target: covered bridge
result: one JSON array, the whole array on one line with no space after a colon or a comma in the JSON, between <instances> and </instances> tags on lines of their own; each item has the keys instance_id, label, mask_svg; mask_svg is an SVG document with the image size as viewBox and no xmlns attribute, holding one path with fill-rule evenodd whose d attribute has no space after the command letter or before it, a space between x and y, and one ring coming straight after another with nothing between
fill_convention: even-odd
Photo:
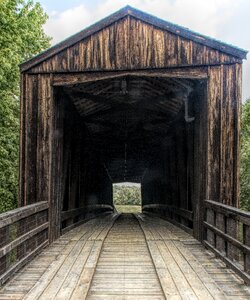
<instances>
[{"instance_id":1,"label":"covered bridge","mask_svg":"<svg viewBox=\"0 0 250 300\"><path fill-rule=\"evenodd\" d=\"M93 216L113 210L112 183L127 182L141 183L142 193L142 211L162 217L186 230L223 257L226 262L231 265L236 253L230 248L239 246L245 256L245 271L241 269L247 281L249 269L249 215L242 217L237 209L239 202L239 174L241 87L242 60L246 57L246 51L199 34L182 27L159 19L130 7L126 7L22 64L20 176L20 206L30 206L36 213L36 225L47 224L33 239L37 239L36 246L53 241L65 232ZM237 222L244 222L245 241L237 241Z\"/></svg>"},{"instance_id":2,"label":"covered bridge","mask_svg":"<svg viewBox=\"0 0 250 300\"><path fill-rule=\"evenodd\" d=\"M238 207L239 194L239 144L242 59L246 57L246 52L148 15L132 8L127 7L53 47L22 65L21 138L20 206L48 200L50 208L50 240L57 238L68 223L63 217L66 211L75 210L74 219L86 218L86 209L106 205L103 209L112 209L112 183L125 181L140 182L142 186L142 209L159 213L193 230L196 237L201 238L201 223L203 219L204 200L208 199Z\"/></svg>"}]
</instances>

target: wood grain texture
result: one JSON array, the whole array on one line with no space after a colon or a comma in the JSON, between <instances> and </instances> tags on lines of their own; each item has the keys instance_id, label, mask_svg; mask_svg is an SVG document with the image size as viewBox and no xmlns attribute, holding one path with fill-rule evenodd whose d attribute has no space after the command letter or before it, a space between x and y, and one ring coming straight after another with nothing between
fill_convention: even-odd
<instances>
[{"instance_id":1,"label":"wood grain texture","mask_svg":"<svg viewBox=\"0 0 250 300\"><path fill-rule=\"evenodd\" d=\"M50 202L50 193L51 167L52 163L51 150L52 140L51 142L52 134L52 121L54 110L53 99L51 87L51 79L50 75L39 75L38 82L38 129L37 138L38 142L37 147L37 179L38 177L37 195L38 199Z\"/></svg>"},{"instance_id":2,"label":"wood grain texture","mask_svg":"<svg viewBox=\"0 0 250 300\"><path fill-rule=\"evenodd\" d=\"M241 280L219 260L190 235L179 228L159 218L142 215L138 215L137 219L131 215L121 215L116 221L113 215L91 220L64 235L45 249L31 262L23 269L18 272L0 291L0 299L105 299L181 299L185 298L204 299L230 299L239 297L244 300L249 298L250 294L249 288L243 285Z\"/></svg>"},{"instance_id":3,"label":"wood grain texture","mask_svg":"<svg viewBox=\"0 0 250 300\"><path fill-rule=\"evenodd\" d=\"M20 199L19 201L21 205L26 205L37 202L36 191L36 154L37 142L36 138L37 132L38 101L37 96L37 76L23 76L23 80L21 108L21 130L20 137L21 145L20 153L24 153L20 160Z\"/></svg>"},{"instance_id":4,"label":"wood grain texture","mask_svg":"<svg viewBox=\"0 0 250 300\"><path fill-rule=\"evenodd\" d=\"M71 46L29 70L29 72L38 73L46 73L68 72L94 70L116 70L137 69L160 68L179 66L193 66L234 63L240 60L234 57L182 37L167 31L158 28L133 17L127 16L81 41Z\"/></svg>"},{"instance_id":5,"label":"wood grain texture","mask_svg":"<svg viewBox=\"0 0 250 300\"><path fill-rule=\"evenodd\" d=\"M0 286L4 283L15 273L34 258L48 243L48 202L40 202L32 204L1 214L0 219L0 232L1 236L0 247Z\"/></svg>"},{"instance_id":6,"label":"wood grain texture","mask_svg":"<svg viewBox=\"0 0 250 300\"><path fill-rule=\"evenodd\" d=\"M204 244L210 249L238 274L243 278L245 282L249 284L250 280L250 275L248 266L249 262L248 258L250 253L249 242L249 231L250 223L249 221L250 213L231 206L213 201L205 200L206 212L206 221L203 221L206 233Z\"/></svg>"},{"instance_id":7,"label":"wood grain texture","mask_svg":"<svg viewBox=\"0 0 250 300\"><path fill-rule=\"evenodd\" d=\"M221 170L220 166L221 162L220 150L222 146L221 143L221 131L222 133L221 120L222 109L221 107L223 99L222 97L223 81L221 71L221 67L214 68L212 66L209 70L208 97L207 107L208 113L207 117L208 135L207 147L208 147L207 153L208 157L208 168L207 175L208 173L207 184L207 192L206 199L214 199L220 197L220 188L221 180L220 175Z\"/></svg>"},{"instance_id":8,"label":"wood grain texture","mask_svg":"<svg viewBox=\"0 0 250 300\"><path fill-rule=\"evenodd\" d=\"M239 142L240 128L239 123L241 90L239 86L241 81L240 69L239 66L234 65L230 66L212 67L209 70L209 88L208 103L208 153L208 188L206 198L215 200L216 199L221 202L227 204L238 207L239 201Z\"/></svg>"}]
</instances>

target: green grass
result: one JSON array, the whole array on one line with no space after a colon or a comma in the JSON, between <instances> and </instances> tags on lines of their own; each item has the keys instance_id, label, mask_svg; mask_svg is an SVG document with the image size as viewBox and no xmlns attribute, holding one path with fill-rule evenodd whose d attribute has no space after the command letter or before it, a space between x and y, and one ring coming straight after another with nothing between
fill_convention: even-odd
<instances>
[{"instance_id":1,"label":"green grass","mask_svg":"<svg viewBox=\"0 0 250 300\"><path fill-rule=\"evenodd\" d=\"M141 206L133 205L115 205L116 209L118 212L119 213L140 213L141 211Z\"/></svg>"}]
</instances>

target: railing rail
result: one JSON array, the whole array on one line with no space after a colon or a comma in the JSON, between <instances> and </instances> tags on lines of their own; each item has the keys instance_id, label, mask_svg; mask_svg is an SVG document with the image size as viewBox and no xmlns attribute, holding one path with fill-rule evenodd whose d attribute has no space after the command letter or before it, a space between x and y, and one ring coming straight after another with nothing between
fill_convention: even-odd
<instances>
[{"instance_id":1,"label":"railing rail","mask_svg":"<svg viewBox=\"0 0 250 300\"><path fill-rule=\"evenodd\" d=\"M205 200L205 218L204 225L205 231L204 242L205 246L214 252L219 257L240 276L241 276L246 283L250 284L250 213L237 208L210 200Z\"/></svg>"},{"instance_id":2,"label":"railing rail","mask_svg":"<svg viewBox=\"0 0 250 300\"><path fill-rule=\"evenodd\" d=\"M193 223L193 212L183 208L178 207L173 205L161 204L146 204L148 205L143 205L142 209L144 213L145 212L155 213L162 216L174 224L180 227L186 231L191 234L193 234L193 230L187 225L189 225Z\"/></svg>"},{"instance_id":3,"label":"railing rail","mask_svg":"<svg viewBox=\"0 0 250 300\"><path fill-rule=\"evenodd\" d=\"M62 211L61 215L62 227L62 233L64 233L79 225L84 222L85 222L89 219L95 217L97 213L112 212L113 212L114 208L114 207L110 205L101 204L98 204L94 205L87 205L83 207L76 208L65 211Z\"/></svg>"},{"instance_id":4,"label":"railing rail","mask_svg":"<svg viewBox=\"0 0 250 300\"><path fill-rule=\"evenodd\" d=\"M0 285L10 278L11 275L17 271L33 258L37 254L48 244L48 202L39 202L37 203L18 208L0 215Z\"/></svg>"}]
</instances>

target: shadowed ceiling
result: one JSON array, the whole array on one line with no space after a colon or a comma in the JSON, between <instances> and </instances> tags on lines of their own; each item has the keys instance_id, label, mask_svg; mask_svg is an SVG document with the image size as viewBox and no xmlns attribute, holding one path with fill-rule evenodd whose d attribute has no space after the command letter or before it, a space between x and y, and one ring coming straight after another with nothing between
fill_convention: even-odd
<instances>
[{"instance_id":1,"label":"shadowed ceiling","mask_svg":"<svg viewBox=\"0 0 250 300\"><path fill-rule=\"evenodd\" d=\"M113 182L131 181L132 182L140 182L144 172L152 161L157 160L157 153L168 134L169 129L175 121L182 114L184 118L184 100L193 89L195 84L194 80L167 78L147 77L128 76L119 78L102 80L91 82L71 85L71 86L64 87L64 91L73 102L77 110L84 120L96 149L99 149L100 156Z\"/></svg>"}]
</instances>

